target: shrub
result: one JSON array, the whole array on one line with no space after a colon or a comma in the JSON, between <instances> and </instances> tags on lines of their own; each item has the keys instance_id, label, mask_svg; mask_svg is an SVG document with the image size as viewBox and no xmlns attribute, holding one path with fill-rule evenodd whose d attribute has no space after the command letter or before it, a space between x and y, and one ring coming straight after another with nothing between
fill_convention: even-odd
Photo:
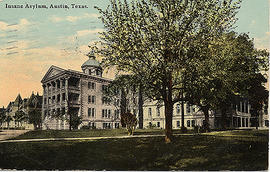
<instances>
[{"instance_id":1,"label":"shrub","mask_svg":"<svg viewBox=\"0 0 270 172\"><path fill-rule=\"evenodd\" d=\"M187 133L187 128L185 127L181 127L181 132L183 133Z\"/></svg>"}]
</instances>

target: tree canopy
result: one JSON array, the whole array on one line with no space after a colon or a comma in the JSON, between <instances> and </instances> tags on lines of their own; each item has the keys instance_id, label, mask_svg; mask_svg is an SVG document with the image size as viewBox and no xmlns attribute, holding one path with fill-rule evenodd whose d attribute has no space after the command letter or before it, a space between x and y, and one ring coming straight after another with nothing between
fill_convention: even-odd
<instances>
[{"instance_id":1,"label":"tree canopy","mask_svg":"<svg viewBox=\"0 0 270 172\"><path fill-rule=\"evenodd\" d=\"M129 3L125 0L123 2L119 0L111 0L111 4L104 10L96 7L101 14L101 19L105 27L105 31L101 33L101 40L99 46L92 46L96 53L104 57L103 62L106 66L115 66L117 70L123 71L140 77L146 91L146 95L154 99L163 101L165 106L165 111L166 125L165 129L166 133L165 142L171 142L172 138L172 122L173 104L181 100L180 92L183 87L183 78L181 77L192 60L197 57L192 54L194 48L198 48L194 45L202 45L223 33L229 31L236 20L235 15L240 7L240 0L202 0L198 1L180 0L144 0L132 1Z\"/></svg>"}]
</instances>

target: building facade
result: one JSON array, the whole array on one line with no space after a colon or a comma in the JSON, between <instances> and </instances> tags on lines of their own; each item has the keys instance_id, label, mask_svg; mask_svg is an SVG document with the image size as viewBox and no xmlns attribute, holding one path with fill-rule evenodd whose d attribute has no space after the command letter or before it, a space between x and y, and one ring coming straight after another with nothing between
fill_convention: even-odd
<instances>
[{"instance_id":1,"label":"building facade","mask_svg":"<svg viewBox=\"0 0 270 172\"><path fill-rule=\"evenodd\" d=\"M42 116L43 121L42 128L45 129L68 129L69 125L67 121L69 114L74 114L82 118L82 123L79 127L85 126L104 129L107 128L119 128L120 122L120 117L114 106L107 103L104 99L103 91L112 80L102 77L102 69L99 63L95 58L94 54L88 54L89 59L81 66L82 72L71 70L70 69L66 70L55 66L51 66L41 81L43 88L43 93ZM63 118L57 118L57 116L61 116Z\"/></svg>"},{"instance_id":2,"label":"building facade","mask_svg":"<svg viewBox=\"0 0 270 172\"><path fill-rule=\"evenodd\" d=\"M34 108L41 111L42 101L42 96L40 96L37 92L36 96L33 91L31 95L29 98L26 98L22 99L20 94L18 94L18 95L14 101L10 102L5 110L5 117L6 119L8 118L9 120L5 120L5 122L1 124L1 127L10 128L16 128L18 127L26 129L34 129L34 128L33 124L30 124L28 118L28 114L30 110ZM16 113L20 111L23 112L24 116L21 116L22 120L18 119L16 119Z\"/></svg>"},{"instance_id":3,"label":"building facade","mask_svg":"<svg viewBox=\"0 0 270 172\"><path fill-rule=\"evenodd\" d=\"M226 126L232 128L242 128L251 127L251 120L252 118L250 114L250 106L247 100L242 99L236 104L231 106L227 113ZM144 105L144 119L143 123L144 128L152 127L161 128L165 128L165 121L164 106L156 106L156 102L151 101L147 101ZM197 106L184 103L184 126L190 129L196 126L203 126L205 118L203 113ZM172 125L173 129L181 129L182 120L181 113L182 115L181 106L180 102L174 105ZM209 111L209 120L210 128L221 128L221 116L219 111L213 112L215 111Z\"/></svg>"}]
</instances>

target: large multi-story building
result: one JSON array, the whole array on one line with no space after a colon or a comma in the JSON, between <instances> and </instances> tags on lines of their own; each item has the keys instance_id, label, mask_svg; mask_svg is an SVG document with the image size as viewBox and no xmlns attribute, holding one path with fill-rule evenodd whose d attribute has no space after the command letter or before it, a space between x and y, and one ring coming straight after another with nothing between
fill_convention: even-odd
<instances>
[{"instance_id":1,"label":"large multi-story building","mask_svg":"<svg viewBox=\"0 0 270 172\"><path fill-rule=\"evenodd\" d=\"M82 118L82 124L78 127L87 126L98 128L118 128L120 123L120 116L114 106L107 103L104 98L103 91L112 80L102 77L102 69L99 63L95 58L94 54L88 54L89 58L81 67L82 68L82 72L71 70L70 69L66 70L55 66L51 66L41 81L43 88L43 97L42 112L43 122L42 129L68 129L69 125L66 119L68 118L68 114L74 114ZM62 114L63 118L56 118L56 116Z\"/></svg>"},{"instance_id":2,"label":"large multi-story building","mask_svg":"<svg viewBox=\"0 0 270 172\"><path fill-rule=\"evenodd\" d=\"M234 105L228 110L226 122L226 126L234 128L247 127L251 127L251 120L252 118L250 114L250 106L246 99L240 99L238 103ZM155 106L156 102L150 101L144 103L144 127L148 127L152 126L159 128L165 128L165 123L164 106ZM190 129L196 126L203 126L205 118L203 113L197 106L193 105L189 105L188 103L184 103L184 126ZM181 103L179 102L174 105L172 126L174 129L181 128L182 124L182 118ZM209 120L210 128L217 128L221 127L221 116L219 111L213 112L215 111L209 111Z\"/></svg>"}]
</instances>

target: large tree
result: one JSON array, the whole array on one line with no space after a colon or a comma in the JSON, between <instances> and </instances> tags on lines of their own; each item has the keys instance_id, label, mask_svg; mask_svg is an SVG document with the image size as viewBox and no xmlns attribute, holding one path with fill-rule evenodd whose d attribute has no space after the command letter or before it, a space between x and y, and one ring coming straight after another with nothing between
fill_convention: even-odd
<instances>
[{"instance_id":1,"label":"large tree","mask_svg":"<svg viewBox=\"0 0 270 172\"><path fill-rule=\"evenodd\" d=\"M249 38L247 34L236 34L234 31L223 35L216 40L209 42L209 44L204 44L203 48L194 50L196 55L203 54L202 58L198 59L189 66L189 72L186 72L185 81L187 82L186 97L190 102L199 106L205 115L205 120L208 127L209 125L209 110L221 111L221 119L222 128L226 128L226 115L232 104L234 104L237 97L247 97L253 105L255 101L263 102L263 97L267 96L263 90L263 86L262 85L265 81L259 71L266 70L268 53L264 50L258 50L254 48L253 40Z\"/></svg>"},{"instance_id":2,"label":"large tree","mask_svg":"<svg viewBox=\"0 0 270 172\"><path fill-rule=\"evenodd\" d=\"M133 75L140 76L145 90L147 90L147 95L153 99L163 101L165 108L165 142L171 142L172 138L172 127L173 105L181 100L181 95L180 93L183 88L183 82L181 75L189 64L189 58L196 58L188 55L192 46L196 40L201 40L202 44L207 41L230 29L235 21L235 15L240 5L240 0L202 0L198 1L192 0L139 0L130 2L117 0L111 0L111 4L104 10L97 8L101 14L101 18L105 27L105 31L101 33L101 44L98 49L97 46L93 46L98 54L104 57L103 63L107 66L116 66L117 70L123 71Z\"/></svg>"}]
</instances>

